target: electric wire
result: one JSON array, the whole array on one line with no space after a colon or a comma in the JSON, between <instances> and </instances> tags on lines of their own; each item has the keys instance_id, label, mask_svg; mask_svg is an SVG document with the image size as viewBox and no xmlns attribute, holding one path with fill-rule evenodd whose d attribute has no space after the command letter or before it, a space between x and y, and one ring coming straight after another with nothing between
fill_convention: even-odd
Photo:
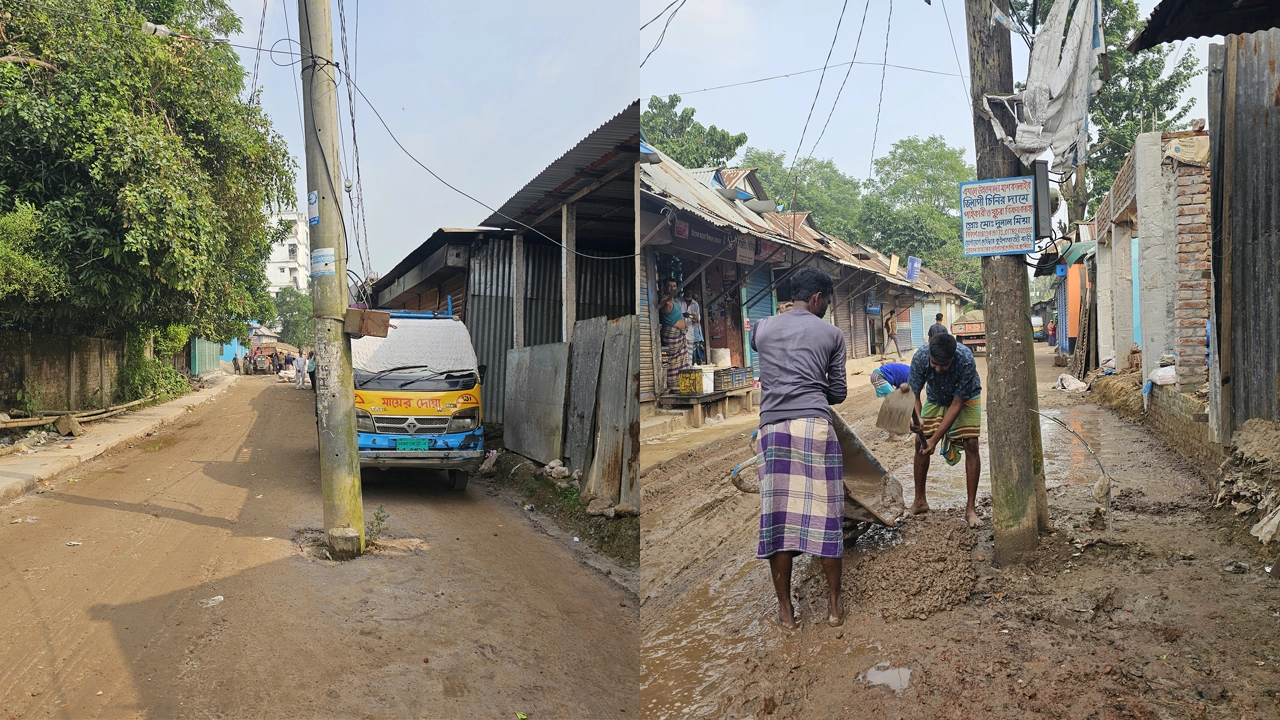
<instances>
[{"instance_id":1,"label":"electric wire","mask_svg":"<svg viewBox=\"0 0 1280 720\"><path fill-rule=\"evenodd\" d=\"M855 62L860 43L869 9L870 0L868 0L864 8L864 13L855 45L855 48L852 59L848 65L846 72L821 132L819 136L815 141L809 153L810 158L814 155L816 148L825 135L826 130L837 106L850 73Z\"/></svg>"},{"instance_id":2,"label":"electric wire","mask_svg":"<svg viewBox=\"0 0 1280 720\"><path fill-rule=\"evenodd\" d=\"M262 44L265 30L265 23L269 0L263 0L263 4L260 22L258 39L257 44L259 49L255 51L254 64L249 90L250 100L256 91Z\"/></svg>"},{"instance_id":3,"label":"electric wire","mask_svg":"<svg viewBox=\"0 0 1280 720\"><path fill-rule=\"evenodd\" d=\"M672 11L663 27L662 31L656 41L654 45L639 66L643 68L647 61L662 44L665 38L666 32L674 18L679 11L688 0L680 0L680 4Z\"/></svg>"},{"instance_id":4,"label":"electric wire","mask_svg":"<svg viewBox=\"0 0 1280 720\"><path fill-rule=\"evenodd\" d=\"M957 68L959 72L966 103L972 103L971 94L963 75L963 71L958 54L958 50L946 6L946 0L940 0L947 26L949 36L953 49L953 53L956 60Z\"/></svg>"},{"instance_id":5,"label":"electric wire","mask_svg":"<svg viewBox=\"0 0 1280 720\"><path fill-rule=\"evenodd\" d=\"M798 162L807 130L819 97L825 77L825 72L837 41L845 12L847 8L848 0L844 0L831 43L829 47L817 88L804 124L794 157L792 168L793 173Z\"/></svg>"},{"instance_id":6,"label":"electric wire","mask_svg":"<svg viewBox=\"0 0 1280 720\"><path fill-rule=\"evenodd\" d=\"M352 159L348 166L354 170L354 195L349 189L348 194L349 203L353 205L351 219L356 241L357 254L364 274L367 278L371 271L371 262L367 230L364 223L365 211L362 190L362 178L357 133L355 99L352 90L349 76L344 72L343 76L347 91L347 107L351 128ZM342 50L344 66L351 67L349 54L344 0L338 0L340 28L340 42Z\"/></svg>"},{"instance_id":7,"label":"electric wire","mask_svg":"<svg viewBox=\"0 0 1280 720\"><path fill-rule=\"evenodd\" d=\"M639 29L642 31L651 24L659 19L673 6L681 0L672 0L661 12L649 21L642 25Z\"/></svg>"},{"instance_id":8,"label":"electric wire","mask_svg":"<svg viewBox=\"0 0 1280 720\"><path fill-rule=\"evenodd\" d=\"M294 73L290 72L291 77L294 90L299 123L299 130L305 138L305 123L303 119L303 111L298 75ZM282 7L284 11L284 22L286 33L286 38L288 42L293 42L290 34L287 0L281 0ZM281 67L281 64L275 61L274 54L274 49L281 41L277 40L268 52L269 56L274 64ZM282 67L291 67L291 64L287 64Z\"/></svg>"},{"instance_id":9,"label":"electric wire","mask_svg":"<svg viewBox=\"0 0 1280 720\"><path fill-rule=\"evenodd\" d=\"M675 94L682 96L760 83L778 79L784 79L821 71L825 69L841 67L847 65L861 65L875 67L890 67L903 70L950 77L956 76L956 74L904 65L862 61L854 61L832 64L826 66L745 81L709 87L691 91L683 91Z\"/></svg>"},{"instance_id":10,"label":"electric wire","mask_svg":"<svg viewBox=\"0 0 1280 720\"><path fill-rule=\"evenodd\" d=\"M875 126L868 175L869 179L874 173L875 150L878 139L878 131L883 104L885 77L887 73L887 67L882 69L882 74ZM884 59L886 63L889 49L889 42L891 27L893 5L892 0L889 0L888 20L886 28L886 35L884 55Z\"/></svg>"}]
</instances>

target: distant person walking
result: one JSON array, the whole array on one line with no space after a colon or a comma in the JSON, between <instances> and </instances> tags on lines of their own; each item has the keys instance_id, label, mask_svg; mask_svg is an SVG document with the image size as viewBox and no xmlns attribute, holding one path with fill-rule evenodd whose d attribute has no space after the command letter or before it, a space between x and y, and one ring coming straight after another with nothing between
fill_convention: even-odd
<instances>
[{"instance_id":1,"label":"distant person walking","mask_svg":"<svg viewBox=\"0 0 1280 720\"><path fill-rule=\"evenodd\" d=\"M1047 323L1046 328L1047 343L1050 347L1056 345L1056 340L1057 326L1055 320L1051 320Z\"/></svg>"},{"instance_id":2,"label":"distant person walking","mask_svg":"<svg viewBox=\"0 0 1280 720\"><path fill-rule=\"evenodd\" d=\"M891 310L884 321L884 328L886 335L886 340L883 354L887 354L889 341L893 343L896 351L899 358L903 358L898 339L897 322L894 314Z\"/></svg>"},{"instance_id":3,"label":"distant person walking","mask_svg":"<svg viewBox=\"0 0 1280 720\"><path fill-rule=\"evenodd\" d=\"M241 366L239 352L233 354L233 369L235 374L239 375L241 370Z\"/></svg>"},{"instance_id":4,"label":"distant person walking","mask_svg":"<svg viewBox=\"0 0 1280 720\"><path fill-rule=\"evenodd\" d=\"M307 358L302 352L292 358L292 364L295 371L295 389L304 389L307 376Z\"/></svg>"},{"instance_id":5,"label":"distant person walking","mask_svg":"<svg viewBox=\"0 0 1280 720\"><path fill-rule=\"evenodd\" d=\"M316 363L314 350L307 353L306 370L308 376L314 393L316 390Z\"/></svg>"},{"instance_id":6,"label":"distant person walking","mask_svg":"<svg viewBox=\"0 0 1280 720\"><path fill-rule=\"evenodd\" d=\"M829 274L807 266L797 271L791 281L793 303L790 312L761 320L753 326L750 345L758 354L760 363L761 407L757 448L763 459L758 466L761 510L757 558L768 560L778 602L778 613L770 619L786 630L797 627L791 593L791 579L794 556L804 553L819 557L828 588L828 625L839 626L846 616L841 597L844 492L841 448L832 425L830 405L845 401L847 394L844 337L839 329L823 320L834 288Z\"/></svg>"},{"instance_id":7,"label":"distant person walking","mask_svg":"<svg viewBox=\"0 0 1280 720\"><path fill-rule=\"evenodd\" d=\"M935 324L931 326L928 332L928 339L931 340L936 335L941 334L945 334L949 332L947 328L943 323L943 314L938 312L935 316Z\"/></svg>"}]
</instances>

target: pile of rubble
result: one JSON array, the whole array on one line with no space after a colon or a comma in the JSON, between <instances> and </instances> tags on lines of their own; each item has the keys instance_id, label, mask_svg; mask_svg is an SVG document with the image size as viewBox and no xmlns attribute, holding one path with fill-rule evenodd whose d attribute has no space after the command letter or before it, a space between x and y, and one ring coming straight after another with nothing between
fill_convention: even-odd
<instances>
[{"instance_id":1,"label":"pile of rubble","mask_svg":"<svg viewBox=\"0 0 1280 720\"><path fill-rule=\"evenodd\" d=\"M1221 481L1214 499L1214 507L1232 506L1240 517L1256 513L1262 517L1251 529L1251 533L1266 545L1280 533L1280 486L1275 483L1276 470L1280 462L1280 426L1270 421L1256 418L1246 422L1232 436L1233 447L1231 456L1221 467Z\"/></svg>"}]
</instances>

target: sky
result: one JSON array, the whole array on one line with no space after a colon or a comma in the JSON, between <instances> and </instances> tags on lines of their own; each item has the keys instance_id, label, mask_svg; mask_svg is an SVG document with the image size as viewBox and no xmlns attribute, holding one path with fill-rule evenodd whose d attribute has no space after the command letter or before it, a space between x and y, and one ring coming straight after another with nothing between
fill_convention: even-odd
<instances>
[{"instance_id":1,"label":"sky","mask_svg":"<svg viewBox=\"0 0 1280 720\"><path fill-rule=\"evenodd\" d=\"M860 62L885 62L952 75L941 75L889 67L883 73L880 67L853 65L835 111L831 111L847 67L827 69L807 132L804 125L821 78L819 72L718 90L695 92L710 87L823 67L841 10L842 0L809 0L782 4L751 0L687 0L667 29L663 43L641 71L641 96L681 94L683 107L695 107L699 122L748 135L748 146L794 154L804 132L803 154L808 155L830 113L830 124L813 155L833 159L842 172L861 179L869 175L873 154L880 157L897 141L910 136L942 135L951 146L964 147L972 164L973 130L966 89L957 66L969 73L963 0L862 0L849 0L830 62L843 63L855 57ZM1019 38L1013 38L1015 80L1025 79L1029 50ZM1202 74L1189 94L1199 102L1189 118L1204 117L1207 80ZM641 23L657 15L670 0L641 0ZM665 18L642 31L640 46L646 53L661 32ZM1194 52L1206 66L1209 38L1186 43L1181 52ZM1139 0L1141 15L1147 18L1158 0Z\"/></svg>"},{"instance_id":2,"label":"sky","mask_svg":"<svg viewBox=\"0 0 1280 720\"><path fill-rule=\"evenodd\" d=\"M534 3L511 0L453 3L380 0L343 0L347 18L348 70L402 142L416 157L449 181L493 207L499 206L546 166L638 97L638 7L635 3L562 0ZM492 213L444 187L402 153L364 103L357 98L356 125L372 270L384 274L439 227L474 227ZM291 58L263 52L257 62L262 104L298 162L298 208L305 207L304 148L300 115L298 66L280 67ZM262 46L298 36L297 0L267 0ZM244 32L231 41L256 47L264 0L228 0L242 20ZM345 89L338 88L346 154L352 153ZM339 10L333 3L334 52L341 63ZM257 52L240 48L241 61L251 77ZM344 162L344 175L354 175L349 162ZM354 27L358 7L359 31Z\"/></svg>"}]
</instances>

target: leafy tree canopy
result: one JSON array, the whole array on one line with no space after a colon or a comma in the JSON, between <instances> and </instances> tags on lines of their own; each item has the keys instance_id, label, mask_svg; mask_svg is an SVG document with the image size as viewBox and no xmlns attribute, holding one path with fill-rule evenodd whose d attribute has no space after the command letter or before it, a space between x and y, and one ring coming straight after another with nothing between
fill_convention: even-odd
<instances>
[{"instance_id":1,"label":"leafy tree canopy","mask_svg":"<svg viewBox=\"0 0 1280 720\"><path fill-rule=\"evenodd\" d=\"M855 236L861 202L862 185L860 181L841 172L832 160L811 158L801 161L793 171L787 167L785 153L747 147L744 153L744 166L757 168L757 174L770 198L782 206L790 207L794 196L798 210L811 212L814 223L824 231L842 239L849 240Z\"/></svg>"},{"instance_id":2,"label":"leafy tree canopy","mask_svg":"<svg viewBox=\"0 0 1280 720\"><path fill-rule=\"evenodd\" d=\"M693 168L725 165L736 156L738 149L748 141L746 133L732 134L715 126L705 127L694 119L696 112L693 108L677 109L681 101L680 96L672 94L665 100L652 95L640 120L648 142L687 168Z\"/></svg>"},{"instance_id":3,"label":"leafy tree canopy","mask_svg":"<svg viewBox=\"0 0 1280 720\"><path fill-rule=\"evenodd\" d=\"M145 35L133 29L146 20L163 23L183 33L205 37L237 31L241 25L225 0L44 0L43 5L110 19L127 27L87 21L32 5L10 4L0 19L0 91L0 215L28 228L38 218L38 232L0 230L0 251L20 258L15 267L43 266L47 273L18 270L17 289L0 292L0 327L82 333L189 326L194 334L217 341L241 334L248 319L272 315L262 270L278 228L270 226L266 209L273 203L292 203L294 164L285 145L258 104L240 99L245 76L232 49L223 45Z\"/></svg>"},{"instance_id":4,"label":"leafy tree canopy","mask_svg":"<svg viewBox=\"0 0 1280 720\"><path fill-rule=\"evenodd\" d=\"M280 339L284 342L302 348L310 346L314 343L313 308L311 295L300 291L292 286L285 286L277 294L275 300L275 316L281 328Z\"/></svg>"}]
</instances>

